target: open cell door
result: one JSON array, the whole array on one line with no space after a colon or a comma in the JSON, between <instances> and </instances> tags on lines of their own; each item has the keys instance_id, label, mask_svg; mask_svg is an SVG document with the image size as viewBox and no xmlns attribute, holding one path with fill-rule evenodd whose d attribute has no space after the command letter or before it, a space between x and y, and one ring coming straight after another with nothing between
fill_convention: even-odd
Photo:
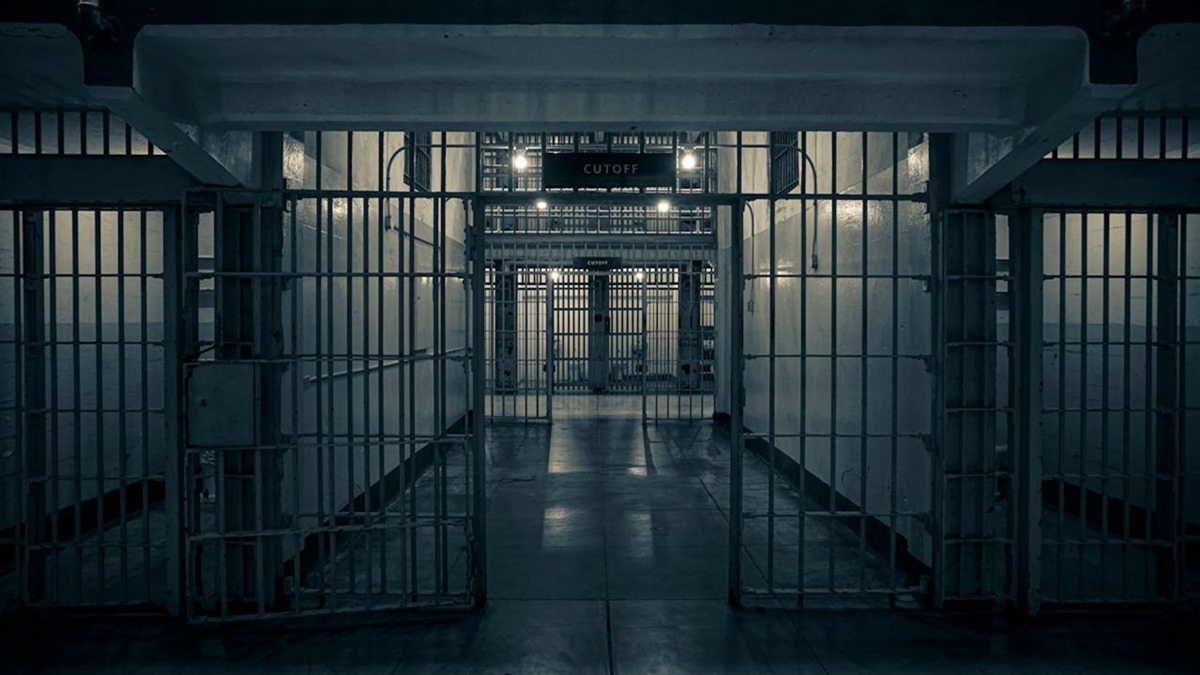
<instances>
[{"instance_id":1,"label":"open cell door","mask_svg":"<svg viewBox=\"0 0 1200 675\"><path fill-rule=\"evenodd\" d=\"M194 620L481 604L484 596L482 469L478 406L480 311L482 266L470 259L474 206L462 195L307 190L269 193L209 192L189 195L180 243L184 317L182 392L185 427L183 478L187 615Z\"/></svg>"}]
</instances>

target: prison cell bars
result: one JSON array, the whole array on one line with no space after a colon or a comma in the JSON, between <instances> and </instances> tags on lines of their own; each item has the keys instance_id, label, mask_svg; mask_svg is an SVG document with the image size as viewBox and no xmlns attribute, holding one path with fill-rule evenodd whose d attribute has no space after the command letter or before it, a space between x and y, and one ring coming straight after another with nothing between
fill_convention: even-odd
<instances>
[{"instance_id":1,"label":"prison cell bars","mask_svg":"<svg viewBox=\"0 0 1200 675\"><path fill-rule=\"evenodd\" d=\"M152 144L128 124L106 110L82 109L62 110L10 110L0 115L8 118L6 124L0 124L0 153L15 155L106 156L163 155L163 151Z\"/></svg>"},{"instance_id":2,"label":"prison cell bars","mask_svg":"<svg viewBox=\"0 0 1200 675\"><path fill-rule=\"evenodd\" d=\"M25 574L23 603L39 606L163 606L166 591L161 580L164 552L160 514L163 474L150 460L161 438L163 415L161 394L152 384L151 363L162 362L162 335L151 334L149 317L160 315L162 292L160 212L148 210L38 209L6 213L12 236L12 300L23 320L15 323L11 339L14 373L12 406L6 406L19 433L14 454L22 459L15 474L25 478L15 495L29 495L18 513L20 522L42 522L43 526L26 529L28 540L21 542L14 522L9 575ZM81 257L81 240L94 250Z\"/></svg>"},{"instance_id":3,"label":"prison cell bars","mask_svg":"<svg viewBox=\"0 0 1200 675\"><path fill-rule=\"evenodd\" d=\"M1188 216L1126 212L1057 212L1045 214L1046 255L1044 298L1048 316L1057 319L1046 331L1048 389L1043 409L1047 439L1043 470L1051 518L1043 528L1045 556L1041 591L1048 605L1173 602L1185 591L1180 582L1189 573L1186 548L1194 530L1183 507L1188 504L1185 438L1187 431L1187 269L1179 253L1187 244ZM1131 587L1130 579L1142 578L1141 587ZM1114 313L1120 320L1120 331L1113 330Z\"/></svg>"},{"instance_id":4,"label":"prison cell bars","mask_svg":"<svg viewBox=\"0 0 1200 675\"><path fill-rule=\"evenodd\" d=\"M1177 117L1119 114L1101 116L1066 140L1048 154L1047 159L1060 160L1093 159L1194 159L1200 152L1195 146L1200 140L1200 118L1183 116Z\"/></svg>"},{"instance_id":5,"label":"prison cell bars","mask_svg":"<svg viewBox=\"0 0 1200 675\"><path fill-rule=\"evenodd\" d=\"M408 302L380 343L371 344L384 330L385 315L356 316L353 307L371 308L370 288L376 286L378 308L384 296L416 298L416 285L430 285L438 298L467 279L463 260L450 265L445 215L450 198L414 196L410 193L354 198L332 190L285 192L290 214L287 228L289 271L271 272L224 271L195 273L199 277L216 277L219 296L222 277L262 284L273 278L290 280L294 312L288 326L293 351L276 358L238 358L238 362L287 366L294 381L303 369L302 385L290 388L294 427L281 446L242 448L258 455L275 450L290 452L293 526L274 531L259 528L263 506L258 493L254 529L237 531L225 522L223 480L216 480L216 524L205 527L202 514L188 538L196 583L192 600L197 616L213 610L228 619L239 598L225 575L227 548L250 535L254 539L255 555L261 557L264 539L287 540L292 547L291 608L269 608L261 582L255 589L255 615L347 610L369 607L464 603L469 595L467 536L472 485L468 432L451 430L444 397L450 364L466 373L465 316L462 347L448 344L448 302ZM372 200L396 200L408 216L393 257L384 254L378 212L372 220ZM434 391L429 429L418 423L417 369ZM316 508L299 503L303 470L315 472ZM226 475L225 458L232 448L188 446L189 454L216 453L217 477ZM422 241L415 214L419 209L432 214L432 238ZM418 311L422 305L432 313L428 336L417 336ZM389 545L400 548L398 578L389 578ZM392 393L400 414L395 426L385 421ZM309 332L301 300L311 301L315 309ZM313 220L311 242L305 242L300 218ZM451 566L463 577L462 587L449 587ZM220 209L213 230L217 238L225 236ZM220 562L205 561L214 545ZM300 552L315 549L315 563ZM427 247L417 265L416 247ZM216 599L204 591L216 583ZM263 471L255 470L255 483L263 481ZM466 253L455 244L455 257ZM313 257L300 250L307 244ZM452 496L456 513L449 513Z\"/></svg>"},{"instance_id":6,"label":"prison cell bars","mask_svg":"<svg viewBox=\"0 0 1200 675\"><path fill-rule=\"evenodd\" d=\"M880 191L862 161L859 189L843 197L832 185L827 193L808 183L808 171L802 174L799 194L747 201L753 232L756 200L767 204L768 270L752 256L746 261L744 276L749 289L765 278L769 295L766 336L761 338L748 328L747 340L765 341L765 350L748 346L743 358L750 369L758 359L765 360L767 395L765 429L743 431L747 447L760 449L762 470L749 463L742 470L741 481L766 480L765 504L750 507L748 494L734 475L734 502L745 500L745 557L739 591L750 599L790 598L802 604L811 595L880 594L891 597L921 591L920 578L900 580L896 573L901 553L897 545L899 523L906 520L918 527L930 517L928 510L899 508L896 498L900 487L894 475L903 440L923 443L923 433L906 432L898 426L898 363L904 359L923 364L929 352L899 353L898 292L903 284L925 284L929 269L903 272L899 258L901 205L921 198L899 183L900 142L897 134L829 134L829 174L844 181L838 170L838 139L857 136L862 148L869 138L884 137L892 143L892 184ZM867 503L866 472L860 469L856 486L861 504L855 504L833 489L826 489L821 506L810 502L808 468L815 459L813 443L828 442L829 477L839 477L839 457L843 440L858 441L858 466L867 466L869 446L877 438L890 444L891 476L887 483L888 505L882 510ZM885 433L872 431L868 413L868 364L880 358L891 365L890 429ZM892 269L883 274L872 272L866 231L872 206L891 205ZM870 311L868 287L877 283L892 284L892 352L870 353L869 333L881 318ZM843 354L837 336L841 281L859 284L859 353ZM779 282L802 285L798 301L799 321L798 352L784 353L778 347ZM855 215L863 219L858 273L842 273L838 246L839 226L847 217L839 203L858 203ZM859 413L857 432L843 432L838 408L840 399L838 367L848 358L859 362L860 373L856 383ZM780 429L778 369L786 360L798 361L800 387L796 430ZM799 260L788 272L780 270L777 211L790 202L798 203L799 256L785 255L788 260ZM825 433L808 416L815 411L808 385L815 359L828 359L831 364L827 407L831 428ZM830 272L806 269L813 253L808 235L810 207L818 218L828 205ZM830 352L815 352L811 346L813 284L828 284ZM780 442L795 444L798 479L784 493L780 485ZM829 545L820 569L812 567L809 521L822 521ZM836 542L852 531L859 565L852 579L839 565ZM877 540L871 520L888 523L886 554L867 550L868 536ZM777 534L781 521L794 523L797 530L787 545L780 544ZM785 554L793 558L786 583L780 582L781 569L776 560ZM739 166L747 147L761 148L738 139L736 153ZM811 152L807 144L815 134L804 133L800 140L800 152ZM785 498L797 504L797 509L780 512L779 502ZM871 569L873 557L887 557L883 570ZM748 583L752 570L763 577L764 587ZM823 571L825 580L808 580ZM752 194L754 189L738 188L744 194Z\"/></svg>"}]
</instances>

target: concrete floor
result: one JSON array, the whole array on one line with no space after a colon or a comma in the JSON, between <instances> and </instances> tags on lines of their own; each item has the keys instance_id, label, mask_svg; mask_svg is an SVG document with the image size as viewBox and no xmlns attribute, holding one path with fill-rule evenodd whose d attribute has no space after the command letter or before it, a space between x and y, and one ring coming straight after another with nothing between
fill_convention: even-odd
<instances>
[{"instance_id":1,"label":"concrete floor","mask_svg":"<svg viewBox=\"0 0 1200 675\"><path fill-rule=\"evenodd\" d=\"M1077 672L1097 673L1186 671L1197 667L1189 649L1200 634L1197 618L1156 614L1054 617L1031 623L1011 622L990 613L941 615L920 611L730 610L726 604L727 451L708 423L670 423L642 429L639 404L614 396L580 396L556 402L556 424L496 425L489 428L489 605L483 613L307 619L284 624L248 623L206 629L154 622L51 621L9 617L0 626L6 672L104 672L631 673ZM860 559L854 573L886 578L886 564Z\"/></svg>"}]
</instances>

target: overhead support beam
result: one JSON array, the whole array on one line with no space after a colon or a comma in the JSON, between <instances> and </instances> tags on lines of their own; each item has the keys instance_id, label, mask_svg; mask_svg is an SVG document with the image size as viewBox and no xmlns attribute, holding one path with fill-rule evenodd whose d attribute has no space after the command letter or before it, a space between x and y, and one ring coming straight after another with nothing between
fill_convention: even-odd
<instances>
[{"instance_id":1,"label":"overhead support beam","mask_svg":"<svg viewBox=\"0 0 1200 675\"><path fill-rule=\"evenodd\" d=\"M153 24L185 26L325 25L356 26L419 24L452 26L466 24L514 25L605 24L618 20L625 25L760 25L850 27L867 26L910 27L1069 26L1084 32L1091 43L1090 70L1094 82L1133 82L1137 74L1137 41L1149 26L1200 21L1200 5L1182 0L1146 2L1123 0L1080 2L1047 2L1043 0L1007 0L1003 2L963 2L959 0L920 0L898 4L895 0L845 0L834 3L781 3L774 0L745 0L734 3L680 3L673 0L595 0L585 3L514 0L497 7L474 0L382 3L377 0L261 0L254 2L164 2L160 0L96 0L92 2L8 2L0 6L0 22L57 23L71 27L86 47L85 79L88 84L133 87L135 75L133 52L142 29Z\"/></svg>"},{"instance_id":2,"label":"overhead support beam","mask_svg":"<svg viewBox=\"0 0 1200 675\"><path fill-rule=\"evenodd\" d=\"M973 132L958 135L955 140L951 182L951 202L957 206L971 206L983 204L1041 160L1062 142L1103 114L1113 109L1135 89L1131 85L1094 86L1084 84L1033 123L1008 134ZM1050 86L1041 91L1055 91Z\"/></svg>"},{"instance_id":3,"label":"overhead support beam","mask_svg":"<svg viewBox=\"0 0 1200 675\"><path fill-rule=\"evenodd\" d=\"M1033 207L1045 209L1090 207L1101 208L1134 207L1148 209L1171 209L1194 208L1200 206L1200 160L1083 159L1079 160L1041 160L990 201L990 205L999 209Z\"/></svg>"},{"instance_id":4,"label":"overhead support beam","mask_svg":"<svg viewBox=\"0 0 1200 675\"><path fill-rule=\"evenodd\" d=\"M8 155L0 157L0 204L87 206L178 203L187 188L200 186L198 181L165 156L105 156L101 157Z\"/></svg>"},{"instance_id":5,"label":"overhead support beam","mask_svg":"<svg viewBox=\"0 0 1200 675\"><path fill-rule=\"evenodd\" d=\"M257 134L249 131L231 131L213 132L197 126L177 124L132 89L121 87L88 87L91 96L133 127L200 183L207 186L232 187L257 187L258 170L255 165Z\"/></svg>"},{"instance_id":6,"label":"overhead support beam","mask_svg":"<svg viewBox=\"0 0 1200 675\"><path fill-rule=\"evenodd\" d=\"M519 79L481 78L464 73L449 74L436 80L414 77L375 82L334 79L307 82L303 87L275 80L222 82L186 95L191 118L213 129L265 129L300 127L319 130L376 129L381 125L411 129L478 128L522 130L534 127L550 131L584 128L670 130L689 124L704 128L721 127L734 118L745 128L817 128L835 130L880 130L900 127L914 131L963 131L973 129L1010 129L1025 122L1026 91L1010 84L964 83L952 88L936 83L875 83L869 87L849 87L841 81L822 82L789 75L757 78L718 76L706 78L700 86L695 79L632 79L624 72ZM587 82L587 97L580 95L580 82Z\"/></svg>"}]
</instances>

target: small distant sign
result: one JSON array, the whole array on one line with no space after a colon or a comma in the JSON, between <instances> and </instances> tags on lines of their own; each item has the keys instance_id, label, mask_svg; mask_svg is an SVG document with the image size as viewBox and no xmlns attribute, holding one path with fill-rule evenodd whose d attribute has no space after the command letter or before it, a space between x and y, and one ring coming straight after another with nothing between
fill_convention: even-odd
<instances>
[{"instance_id":1,"label":"small distant sign","mask_svg":"<svg viewBox=\"0 0 1200 675\"><path fill-rule=\"evenodd\" d=\"M621 258L617 257L604 257L575 257L574 262L574 267L581 269L593 271L605 271L621 268Z\"/></svg>"},{"instance_id":2,"label":"small distant sign","mask_svg":"<svg viewBox=\"0 0 1200 675\"><path fill-rule=\"evenodd\" d=\"M671 153L548 153L543 156L543 188L559 188L636 187L674 187L676 179L675 155Z\"/></svg>"}]
</instances>

